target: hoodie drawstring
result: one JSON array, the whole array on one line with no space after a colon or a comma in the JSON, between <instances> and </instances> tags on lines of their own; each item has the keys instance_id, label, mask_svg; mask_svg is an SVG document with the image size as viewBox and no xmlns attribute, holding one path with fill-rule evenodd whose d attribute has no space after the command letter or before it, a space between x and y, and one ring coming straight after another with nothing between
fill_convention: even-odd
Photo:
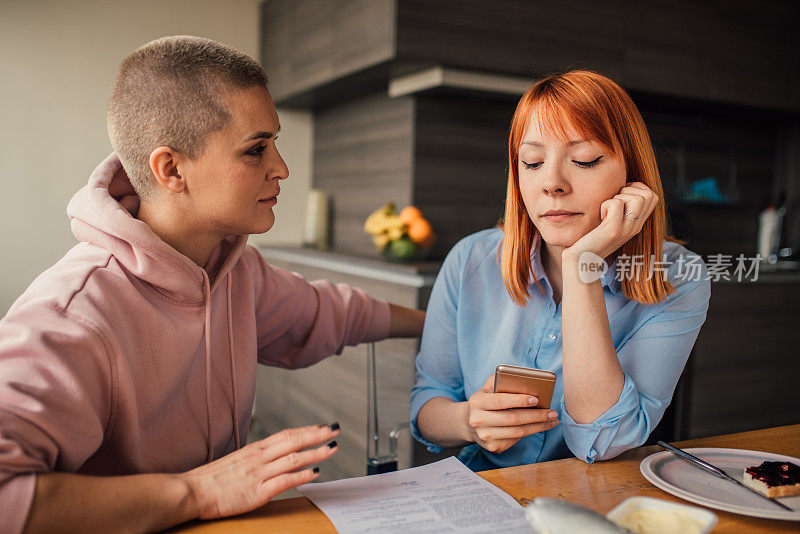
<instances>
[{"instance_id":1,"label":"hoodie drawstring","mask_svg":"<svg viewBox=\"0 0 800 534\"><path fill-rule=\"evenodd\" d=\"M210 283L208 278L204 273L204 279L206 296L205 319L205 387L207 418L207 430L208 434L207 445L207 458L206 463L213 461L213 422L211 404L211 329L211 298ZM231 276L229 272L226 277L228 339L229 343L229 363L232 391L232 419L234 436L235 450L239 449L241 445L239 431L237 393L237 381L235 369L232 315L232 291Z\"/></svg>"},{"instance_id":2,"label":"hoodie drawstring","mask_svg":"<svg viewBox=\"0 0 800 534\"><path fill-rule=\"evenodd\" d=\"M238 415L237 402L237 381L235 369L235 363L234 356L235 352L234 345L232 319L232 299L231 278L230 271L227 275L227 319L229 342L229 360L232 389L233 403L233 426L235 441L235 450L240 449L240 441Z\"/></svg>"},{"instance_id":3,"label":"hoodie drawstring","mask_svg":"<svg viewBox=\"0 0 800 534\"><path fill-rule=\"evenodd\" d=\"M211 303L210 284L208 278L204 272L205 298L206 302L205 311L205 389L207 416L207 456L206 463L213 461L212 432L212 418L210 390L211 390Z\"/></svg>"}]
</instances>

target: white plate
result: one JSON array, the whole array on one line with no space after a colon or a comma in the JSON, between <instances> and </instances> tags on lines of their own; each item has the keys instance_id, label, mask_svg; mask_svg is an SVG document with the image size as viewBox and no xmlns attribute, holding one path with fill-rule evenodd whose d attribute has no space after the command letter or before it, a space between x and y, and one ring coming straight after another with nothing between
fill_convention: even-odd
<instances>
[{"instance_id":1,"label":"white plate","mask_svg":"<svg viewBox=\"0 0 800 534\"><path fill-rule=\"evenodd\" d=\"M774 505L731 482L711 474L669 451L665 451L650 455L641 462L640 469L645 478L660 489L686 500L712 508L744 515L764 518L800 521L800 496L778 498L780 502L795 510L791 512ZM718 467L736 479L742 481L744 469L750 466L758 465L765 461L790 461L800 466L800 459L788 456L764 452L736 449L708 448L689 448L684 450L701 459Z\"/></svg>"}]
</instances>

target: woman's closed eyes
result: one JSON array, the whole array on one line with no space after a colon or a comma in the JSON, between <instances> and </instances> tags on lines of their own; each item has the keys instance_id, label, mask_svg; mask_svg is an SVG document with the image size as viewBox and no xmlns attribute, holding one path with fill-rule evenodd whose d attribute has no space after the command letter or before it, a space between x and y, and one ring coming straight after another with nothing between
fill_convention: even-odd
<instances>
[{"instance_id":1,"label":"woman's closed eyes","mask_svg":"<svg viewBox=\"0 0 800 534\"><path fill-rule=\"evenodd\" d=\"M599 164L603 156L602 155L590 161L586 161L572 160L573 163L582 168L590 168L595 166ZM520 160L523 164L527 170L536 170L540 168L544 163L543 161L541 162L528 163L523 160Z\"/></svg>"}]
</instances>

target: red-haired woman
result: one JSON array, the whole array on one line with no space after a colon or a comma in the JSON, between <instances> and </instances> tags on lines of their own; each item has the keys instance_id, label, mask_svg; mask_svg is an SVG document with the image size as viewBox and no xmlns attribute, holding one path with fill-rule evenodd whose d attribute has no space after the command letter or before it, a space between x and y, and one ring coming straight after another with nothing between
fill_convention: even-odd
<instances>
[{"instance_id":1,"label":"red-haired woman","mask_svg":"<svg viewBox=\"0 0 800 534\"><path fill-rule=\"evenodd\" d=\"M475 470L532 463L574 455L587 462L608 459L643 443L664 413L706 315L711 288L702 259L667 236L662 186L646 127L630 96L612 80L593 72L574 71L542 79L520 99L510 129L508 182L505 217L499 228L482 231L461 240L448 254L430 298L411 402L412 431L431 450L463 446L460 459ZM534 409L539 399L525 394L493 394L493 372L499 363L549 370L558 376L550 409Z\"/></svg>"}]
</instances>

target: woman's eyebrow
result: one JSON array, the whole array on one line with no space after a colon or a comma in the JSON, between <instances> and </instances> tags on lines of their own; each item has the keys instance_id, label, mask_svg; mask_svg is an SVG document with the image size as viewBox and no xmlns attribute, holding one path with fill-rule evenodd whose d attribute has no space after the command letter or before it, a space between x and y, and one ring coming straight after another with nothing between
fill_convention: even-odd
<instances>
[{"instance_id":1,"label":"woman's eyebrow","mask_svg":"<svg viewBox=\"0 0 800 534\"><path fill-rule=\"evenodd\" d=\"M245 143L253 140L260 139L269 139L277 135L277 133L275 133L264 131L260 131L253 134L246 138L241 142ZM278 126L277 132L281 132L281 126Z\"/></svg>"},{"instance_id":2,"label":"woman's eyebrow","mask_svg":"<svg viewBox=\"0 0 800 534\"><path fill-rule=\"evenodd\" d=\"M525 145L529 145L535 147L541 147L545 146L541 143L536 141L524 141L520 144ZM588 141L581 139L577 139L579 140L572 140L567 144L571 147L582 143L584 143Z\"/></svg>"}]
</instances>

